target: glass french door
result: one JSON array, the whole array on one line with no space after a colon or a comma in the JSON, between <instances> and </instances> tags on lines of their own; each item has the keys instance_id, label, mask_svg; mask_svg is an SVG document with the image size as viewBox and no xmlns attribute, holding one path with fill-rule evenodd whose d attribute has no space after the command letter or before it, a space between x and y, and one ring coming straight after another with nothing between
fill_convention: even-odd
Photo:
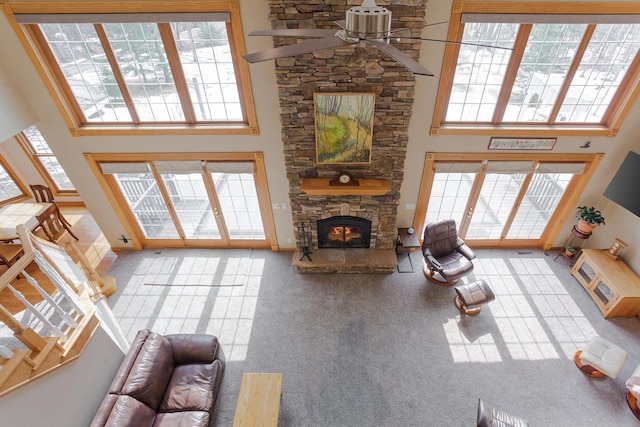
<instances>
[{"instance_id":1,"label":"glass french door","mask_svg":"<svg viewBox=\"0 0 640 427\"><path fill-rule=\"evenodd\" d=\"M521 193L524 177L532 171L533 162L499 162L489 161L479 175L467 207L467 211L460 226L461 234L468 240L485 240L494 241L504 239L504 232L508 227L513 215L516 201Z\"/></svg>"},{"instance_id":2,"label":"glass french door","mask_svg":"<svg viewBox=\"0 0 640 427\"><path fill-rule=\"evenodd\" d=\"M180 161L176 160L121 163L105 163L101 165L103 173L111 176L123 201L147 243L171 246L260 247L267 245L263 216L256 186L253 162L222 162L191 160Z\"/></svg>"},{"instance_id":3,"label":"glass french door","mask_svg":"<svg viewBox=\"0 0 640 427\"><path fill-rule=\"evenodd\" d=\"M529 161L489 161L484 162L436 163L426 213L425 223L451 218L457 221L460 238L482 245L501 246L502 244L535 242L541 238L561 201L574 176L584 171L584 163L560 163Z\"/></svg>"}]
</instances>

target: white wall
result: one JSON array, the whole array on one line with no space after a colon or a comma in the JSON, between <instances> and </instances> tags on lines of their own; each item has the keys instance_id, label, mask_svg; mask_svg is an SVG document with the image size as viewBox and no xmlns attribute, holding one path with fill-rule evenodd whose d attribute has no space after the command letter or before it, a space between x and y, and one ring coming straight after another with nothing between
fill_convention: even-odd
<instances>
[{"instance_id":1,"label":"white wall","mask_svg":"<svg viewBox=\"0 0 640 427\"><path fill-rule=\"evenodd\" d=\"M74 361L0 398L0 426L18 426L77 427L85 427L89 425L108 389L114 376L124 357L123 353L102 328L97 328L80 357Z\"/></svg>"},{"instance_id":2,"label":"white wall","mask_svg":"<svg viewBox=\"0 0 640 427\"><path fill-rule=\"evenodd\" d=\"M8 139L28 126L33 118L33 113L29 105L20 92L18 87L3 70L3 62L0 62L0 141Z\"/></svg>"}]
</instances>

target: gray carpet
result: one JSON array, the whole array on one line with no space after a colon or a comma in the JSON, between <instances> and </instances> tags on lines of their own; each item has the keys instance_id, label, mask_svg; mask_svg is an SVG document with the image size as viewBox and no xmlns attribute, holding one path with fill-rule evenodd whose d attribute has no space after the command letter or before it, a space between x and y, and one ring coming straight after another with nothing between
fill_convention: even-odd
<instances>
[{"instance_id":1,"label":"gray carpet","mask_svg":"<svg viewBox=\"0 0 640 427\"><path fill-rule=\"evenodd\" d=\"M640 362L640 322L635 318L614 318L606 320L578 282L570 276L567 261L539 251L477 250L474 273L460 283L484 278L498 296L475 317L461 316L453 304L454 289L430 284L422 275L420 253L412 253L415 273L371 274L298 274L291 265L292 254L257 250L175 250L123 252L107 274L117 277L118 291L108 299L129 341L144 327L163 333L210 333L218 336L228 359L215 414L217 426L232 426L242 372L282 372L284 376L279 426L473 426L479 397L538 426L633 426L639 423L626 405L624 382ZM597 334L625 348L630 356L618 378L591 379L580 372L573 363L572 354ZM180 286L202 281L224 286ZM164 284L146 287L143 283Z\"/></svg>"}]
</instances>

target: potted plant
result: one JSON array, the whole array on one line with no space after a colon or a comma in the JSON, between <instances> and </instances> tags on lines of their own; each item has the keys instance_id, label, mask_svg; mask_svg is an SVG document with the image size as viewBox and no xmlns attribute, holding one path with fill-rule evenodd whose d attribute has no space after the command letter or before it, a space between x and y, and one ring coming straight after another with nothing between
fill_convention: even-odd
<instances>
[{"instance_id":1,"label":"potted plant","mask_svg":"<svg viewBox=\"0 0 640 427\"><path fill-rule=\"evenodd\" d=\"M565 246L565 255L568 257L572 257L577 253L577 249L571 246L567 246L566 248Z\"/></svg>"},{"instance_id":2,"label":"potted plant","mask_svg":"<svg viewBox=\"0 0 640 427\"><path fill-rule=\"evenodd\" d=\"M602 216L601 211L595 209L593 206L588 208L585 206L581 206L577 208L577 213L576 217L578 220L576 227L579 232L586 234L591 234L594 228L600 225L605 225L605 218Z\"/></svg>"}]
</instances>

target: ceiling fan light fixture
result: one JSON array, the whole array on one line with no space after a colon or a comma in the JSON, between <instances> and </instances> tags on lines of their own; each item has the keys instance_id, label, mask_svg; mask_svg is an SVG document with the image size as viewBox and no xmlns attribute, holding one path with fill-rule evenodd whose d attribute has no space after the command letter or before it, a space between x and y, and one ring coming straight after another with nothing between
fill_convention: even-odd
<instances>
[{"instance_id":1,"label":"ceiling fan light fixture","mask_svg":"<svg viewBox=\"0 0 640 427\"><path fill-rule=\"evenodd\" d=\"M361 39L365 38L382 40L388 38L391 30L391 11L383 7L378 7L373 0L369 1L365 1L361 6L350 8L346 13L345 28L347 36Z\"/></svg>"}]
</instances>

